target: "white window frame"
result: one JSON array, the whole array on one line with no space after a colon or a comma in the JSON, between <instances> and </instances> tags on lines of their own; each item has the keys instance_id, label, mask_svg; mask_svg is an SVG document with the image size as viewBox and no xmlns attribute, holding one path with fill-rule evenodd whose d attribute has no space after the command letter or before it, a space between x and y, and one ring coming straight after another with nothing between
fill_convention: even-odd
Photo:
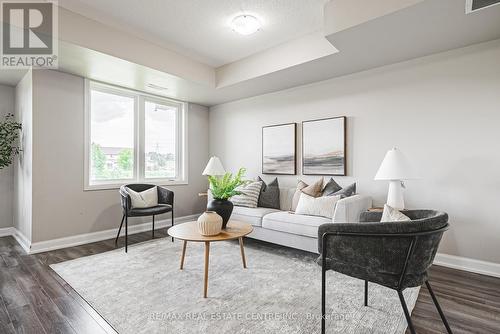
<instances>
[{"instance_id":1,"label":"white window frame","mask_svg":"<svg viewBox=\"0 0 500 334\"><path fill-rule=\"evenodd\" d=\"M151 94L115 86L85 79L84 136L84 191L96 190L117 189L124 184L135 183L147 183L159 185L188 185L187 162L188 153L187 148L187 103ZM132 179L91 181L90 177L91 167L91 147L90 143L91 135L91 90L134 98L134 167ZM177 175L173 178L145 178L145 157L144 153L145 141L145 110L144 106L146 101L150 101L156 103L178 108L176 132L176 171Z\"/></svg>"}]
</instances>

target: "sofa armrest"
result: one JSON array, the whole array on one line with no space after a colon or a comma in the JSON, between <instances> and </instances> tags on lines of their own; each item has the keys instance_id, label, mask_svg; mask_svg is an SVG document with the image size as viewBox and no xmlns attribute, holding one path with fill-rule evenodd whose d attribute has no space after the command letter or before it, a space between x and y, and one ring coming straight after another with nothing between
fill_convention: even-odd
<instances>
[{"instance_id":1,"label":"sofa armrest","mask_svg":"<svg viewBox=\"0 0 500 334\"><path fill-rule=\"evenodd\" d=\"M352 222L358 222L360 217L361 213L369 209L372 205L372 199L370 196L360 195L355 195L342 199L337 202L334 214L331 222L337 223Z\"/></svg>"}]
</instances>

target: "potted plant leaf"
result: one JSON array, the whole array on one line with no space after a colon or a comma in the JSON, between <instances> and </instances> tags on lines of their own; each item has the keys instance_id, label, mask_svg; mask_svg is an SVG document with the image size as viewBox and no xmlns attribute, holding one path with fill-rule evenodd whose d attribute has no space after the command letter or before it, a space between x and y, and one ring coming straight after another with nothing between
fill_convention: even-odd
<instances>
[{"instance_id":1,"label":"potted plant leaf","mask_svg":"<svg viewBox=\"0 0 500 334\"><path fill-rule=\"evenodd\" d=\"M0 122L0 170L8 166L12 163L13 157L19 153L21 149L17 146L17 142L19 137L19 130L21 130L22 126L21 124L15 121L13 114L6 114L4 121Z\"/></svg>"},{"instance_id":2,"label":"potted plant leaf","mask_svg":"<svg viewBox=\"0 0 500 334\"><path fill-rule=\"evenodd\" d=\"M227 173L221 177L208 175L208 179L210 183L210 190L214 199L208 204L207 209L215 212L222 217L223 221L222 229L225 229L233 210L233 203L228 199L241 193L236 190L237 187L246 183L242 178L246 172L246 168L240 168L237 174L233 177L233 173Z\"/></svg>"}]
</instances>

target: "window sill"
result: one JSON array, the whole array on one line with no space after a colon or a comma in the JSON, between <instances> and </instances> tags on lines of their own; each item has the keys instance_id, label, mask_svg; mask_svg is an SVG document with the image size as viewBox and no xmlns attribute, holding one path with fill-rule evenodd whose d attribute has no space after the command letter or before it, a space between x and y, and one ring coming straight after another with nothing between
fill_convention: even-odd
<instances>
[{"instance_id":1,"label":"window sill","mask_svg":"<svg viewBox=\"0 0 500 334\"><path fill-rule=\"evenodd\" d=\"M188 181L186 180L167 181L147 180L142 180L138 181L130 180L130 182L126 182L117 184L97 184L85 185L83 191L94 191L111 190L115 190L119 189L122 185L129 184L138 183L149 184L153 184L159 186L169 186L188 185Z\"/></svg>"}]
</instances>

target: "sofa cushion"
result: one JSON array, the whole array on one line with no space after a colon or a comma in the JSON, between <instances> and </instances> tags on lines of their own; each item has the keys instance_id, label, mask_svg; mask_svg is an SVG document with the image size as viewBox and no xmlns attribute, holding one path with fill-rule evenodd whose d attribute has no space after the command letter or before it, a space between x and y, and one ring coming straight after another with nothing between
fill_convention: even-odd
<instances>
[{"instance_id":1,"label":"sofa cushion","mask_svg":"<svg viewBox=\"0 0 500 334\"><path fill-rule=\"evenodd\" d=\"M305 236L317 238L318 228L321 225L325 223L331 223L333 220L323 217L300 215L289 212L280 211L278 212L270 213L264 216L262 220L262 227L265 228L278 231Z\"/></svg>"},{"instance_id":2,"label":"sofa cushion","mask_svg":"<svg viewBox=\"0 0 500 334\"><path fill-rule=\"evenodd\" d=\"M229 199L235 206L239 206L253 208L257 207L260 191L263 182L259 181L255 181L239 186L235 190L240 194L233 196Z\"/></svg>"},{"instance_id":3,"label":"sofa cushion","mask_svg":"<svg viewBox=\"0 0 500 334\"><path fill-rule=\"evenodd\" d=\"M317 216L329 218L331 219L333 217L336 205L336 204L341 197L340 195L334 196L324 196L315 198L304 193L302 193L299 200L295 213L301 215Z\"/></svg>"},{"instance_id":4,"label":"sofa cushion","mask_svg":"<svg viewBox=\"0 0 500 334\"><path fill-rule=\"evenodd\" d=\"M297 187L294 195L292 201L292 206L290 210L295 211L296 208L301 194L304 193L308 195L313 197L317 197L321 196L323 185L323 178L321 178L314 183L310 185L307 184L301 180L298 181Z\"/></svg>"},{"instance_id":5,"label":"sofa cushion","mask_svg":"<svg viewBox=\"0 0 500 334\"><path fill-rule=\"evenodd\" d=\"M280 188L280 210L285 211L291 211L293 198L296 191L296 188Z\"/></svg>"},{"instance_id":6,"label":"sofa cushion","mask_svg":"<svg viewBox=\"0 0 500 334\"><path fill-rule=\"evenodd\" d=\"M248 223L254 226L262 226L262 219L265 215L276 212L279 212L279 210L270 208L259 208L261 207L254 208L242 207L238 206L234 206L232 214L231 219L237 220Z\"/></svg>"},{"instance_id":7,"label":"sofa cushion","mask_svg":"<svg viewBox=\"0 0 500 334\"><path fill-rule=\"evenodd\" d=\"M271 183L267 184L258 176L257 181L262 181L262 186L260 192L258 200L258 207L280 209L280 192L278 180L276 177Z\"/></svg>"},{"instance_id":8,"label":"sofa cushion","mask_svg":"<svg viewBox=\"0 0 500 334\"><path fill-rule=\"evenodd\" d=\"M322 194L322 196L328 196L332 195L337 192L343 189L342 188L333 178L330 178L330 179L326 184L323 189Z\"/></svg>"},{"instance_id":9,"label":"sofa cushion","mask_svg":"<svg viewBox=\"0 0 500 334\"><path fill-rule=\"evenodd\" d=\"M356 193L356 183L354 183L330 195L339 195L343 198L349 197L355 195Z\"/></svg>"}]
</instances>

